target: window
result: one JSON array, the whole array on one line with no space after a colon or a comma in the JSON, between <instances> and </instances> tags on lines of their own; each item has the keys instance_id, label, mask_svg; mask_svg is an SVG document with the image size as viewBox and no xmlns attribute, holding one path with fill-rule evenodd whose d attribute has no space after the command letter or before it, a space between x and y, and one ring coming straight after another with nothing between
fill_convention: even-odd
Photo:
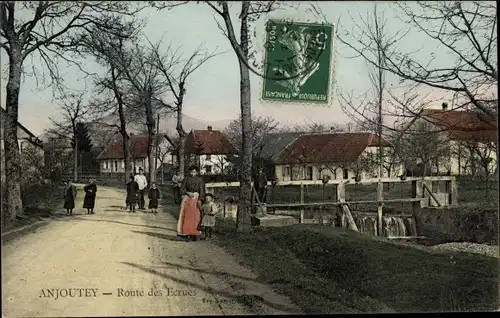
<instances>
[{"instance_id":1,"label":"window","mask_svg":"<svg viewBox=\"0 0 500 318\"><path fill-rule=\"evenodd\" d=\"M125 168L125 163L123 159L121 162L121 167L122 169Z\"/></svg>"},{"instance_id":2,"label":"window","mask_svg":"<svg viewBox=\"0 0 500 318\"><path fill-rule=\"evenodd\" d=\"M285 171L284 169L285 174L283 175L287 176L290 176L291 174L291 167L285 167Z\"/></svg>"},{"instance_id":3,"label":"window","mask_svg":"<svg viewBox=\"0 0 500 318\"><path fill-rule=\"evenodd\" d=\"M349 179L349 173L348 169L343 169L343 179Z\"/></svg>"},{"instance_id":4,"label":"window","mask_svg":"<svg viewBox=\"0 0 500 318\"><path fill-rule=\"evenodd\" d=\"M108 163L108 161L105 161L104 164L105 169L108 169L109 168Z\"/></svg>"},{"instance_id":5,"label":"window","mask_svg":"<svg viewBox=\"0 0 500 318\"><path fill-rule=\"evenodd\" d=\"M114 161L114 168L115 172L118 171L118 161Z\"/></svg>"},{"instance_id":6,"label":"window","mask_svg":"<svg viewBox=\"0 0 500 318\"><path fill-rule=\"evenodd\" d=\"M206 155L206 160L209 161L211 161L211 155L209 154Z\"/></svg>"},{"instance_id":7,"label":"window","mask_svg":"<svg viewBox=\"0 0 500 318\"><path fill-rule=\"evenodd\" d=\"M212 166L207 166L206 165L205 170L207 174L211 174L212 172Z\"/></svg>"}]
</instances>

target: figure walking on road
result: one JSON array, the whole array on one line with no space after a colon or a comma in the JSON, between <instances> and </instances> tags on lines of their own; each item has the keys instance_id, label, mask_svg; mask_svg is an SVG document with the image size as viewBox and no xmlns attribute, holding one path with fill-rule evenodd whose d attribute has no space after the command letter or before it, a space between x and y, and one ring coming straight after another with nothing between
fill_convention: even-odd
<instances>
[{"instance_id":1,"label":"figure walking on road","mask_svg":"<svg viewBox=\"0 0 500 318\"><path fill-rule=\"evenodd\" d=\"M76 186L72 183L72 180L68 180L64 195L64 207L66 210L66 215L72 215L73 211L75 207L75 203L77 192Z\"/></svg>"},{"instance_id":2,"label":"figure walking on road","mask_svg":"<svg viewBox=\"0 0 500 318\"><path fill-rule=\"evenodd\" d=\"M138 184L139 188L139 200L138 205L139 203L139 209L144 210L145 208L145 194L146 188L148 184L147 180L144 174L143 175L144 171L142 167L139 168L139 173L135 176L134 181Z\"/></svg>"},{"instance_id":3,"label":"figure walking on road","mask_svg":"<svg viewBox=\"0 0 500 318\"><path fill-rule=\"evenodd\" d=\"M177 169L174 174L173 179L172 177L173 189L174 204L180 204L181 199L181 195L180 190L183 179L179 174L179 170Z\"/></svg>"},{"instance_id":4,"label":"figure walking on road","mask_svg":"<svg viewBox=\"0 0 500 318\"><path fill-rule=\"evenodd\" d=\"M135 213L135 205L137 204L139 197L139 187L133 175L130 175L130 180L127 184L127 191L126 202L128 209L129 207L129 212L131 212Z\"/></svg>"},{"instance_id":5,"label":"figure walking on road","mask_svg":"<svg viewBox=\"0 0 500 318\"><path fill-rule=\"evenodd\" d=\"M196 241L201 234L200 229L200 225L201 215L200 211L201 205L201 200L205 195L205 185L202 179L198 175L198 168L192 165L189 169L189 175L184 180L181 187L182 198L177 229L179 239Z\"/></svg>"},{"instance_id":6,"label":"figure walking on road","mask_svg":"<svg viewBox=\"0 0 500 318\"><path fill-rule=\"evenodd\" d=\"M94 214L95 203L96 197L97 187L95 183L95 180L91 178L89 181L89 184L84 187L85 196L84 197L83 208L87 208L87 214Z\"/></svg>"},{"instance_id":7,"label":"figure walking on road","mask_svg":"<svg viewBox=\"0 0 500 318\"><path fill-rule=\"evenodd\" d=\"M157 210L159 202L160 194L159 190L156 186L156 183L152 182L151 187L148 192L149 203L148 208L152 210L150 211L153 213L157 213Z\"/></svg>"}]
</instances>

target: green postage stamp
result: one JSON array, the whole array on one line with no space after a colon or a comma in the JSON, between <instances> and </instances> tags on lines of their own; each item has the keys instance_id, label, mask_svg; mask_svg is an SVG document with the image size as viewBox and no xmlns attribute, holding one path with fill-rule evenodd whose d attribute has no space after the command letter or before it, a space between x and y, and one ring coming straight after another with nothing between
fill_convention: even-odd
<instances>
[{"instance_id":1,"label":"green postage stamp","mask_svg":"<svg viewBox=\"0 0 500 318\"><path fill-rule=\"evenodd\" d=\"M262 93L262 100L271 101L328 105L330 103L332 70L333 32L333 25L325 24L295 22L278 20L268 20L266 28L264 74Z\"/></svg>"}]
</instances>

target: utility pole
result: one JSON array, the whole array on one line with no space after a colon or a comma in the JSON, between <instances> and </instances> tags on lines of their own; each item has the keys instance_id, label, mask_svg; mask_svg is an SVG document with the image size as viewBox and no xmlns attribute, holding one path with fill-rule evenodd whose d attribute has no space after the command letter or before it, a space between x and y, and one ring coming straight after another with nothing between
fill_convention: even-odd
<instances>
[{"instance_id":1,"label":"utility pole","mask_svg":"<svg viewBox=\"0 0 500 318\"><path fill-rule=\"evenodd\" d=\"M377 201L383 201L383 185L382 180L384 167L383 166L383 146L382 133L383 123L382 110L383 96L385 85L384 71L382 67L384 63L383 49L381 41L383 37L382 30L383 27L379 25L379 18L377 12L377 6L375 3L374 7L375 29L377 41L377 52L378 58L377 77L376 82L378 97L377 103L378 109L378 127L379 149L378 154L379 160L379 181L377 185ZM383 219L383 202L378 202L377 214L378 236L382 236L383 226L382 227Z\"/></svg>"},{"instance_id":2,"label":"utility pole","mask_svg":"<svg viewBox=\"0 0 500 318\"><path fill-rule=\"evenodd\" d=\"M74 182L77 182L78 176L78 137L76 133L76 128L74 133L75 137L74 156Z\"/></svg>"},{"instance_id":3,"label":"utility pole","mask_svg":"<svg viewBox=\"0 0 500 318\"><path fill-rule=\"evenodd\" d=\"M160 115L158 112L157 116L156 125L156 131L155 150L155 173L157 174L158 165L159 149L159 125ZM162 165L163 165L163 163L159 163Z\"/></svg>"}]
</instances>

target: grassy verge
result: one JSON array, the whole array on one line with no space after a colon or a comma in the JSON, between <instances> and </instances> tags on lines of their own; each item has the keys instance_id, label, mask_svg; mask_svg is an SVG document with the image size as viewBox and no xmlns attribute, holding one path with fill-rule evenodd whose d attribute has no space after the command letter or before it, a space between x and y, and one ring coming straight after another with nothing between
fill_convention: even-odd
<instances>
[{"instance_id":1,"label":"grassy verge","mask_svg":"<svg viewBox=\"0 0 500 318\"><path fill-rule=\"evenodd\" d=\"M268 284L289 297L306 313L349 313L372 312L411 312L483 310L498 308L498 260L486 256L455 252L439 253L431 253L424 250L401 246L377 240L343 229L302 225L279 228L266 228L255 231L251 234L234 237L234 222L218 221L217 228L217 238L214 242L224 248L238 259L242 265L249 267L255 272L262 283ZM170 201L167 193L165 205L166 210L177 217L179 207L170 205Z\"/></svg>"},{"instance_id":2,"label":"grassy verge","mask_svg":"<svg viewBox=\"0 0 500 318\"><path fill-rule=\"evenodd\" d=\"M62 197L64 188L58 184L50 184L46 185L38 184L23 187L22 192L22 199L25 213L27 217L13 221L6 222L2 224L2 231L6 232L20 228L48 218L52 218L55 214L54 210L61 206L62 206L63 201Z\"/></svg>"}]
</instances>

